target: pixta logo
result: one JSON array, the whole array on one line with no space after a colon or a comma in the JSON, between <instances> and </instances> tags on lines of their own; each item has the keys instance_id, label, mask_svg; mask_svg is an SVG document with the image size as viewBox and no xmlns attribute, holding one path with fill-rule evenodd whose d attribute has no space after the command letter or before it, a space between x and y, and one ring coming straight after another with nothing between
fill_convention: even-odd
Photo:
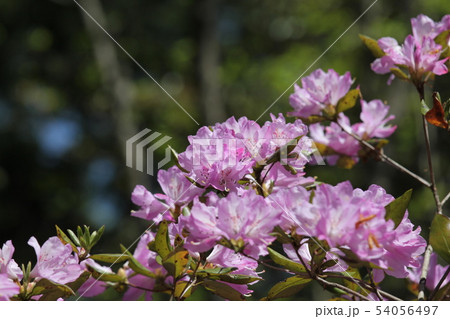
<instances>
[{"instance_id":1,"label":"pixta logo","mask_svg":"<svg viewBox=\"0 0 450 319\"><path fill-rule=\"evenodd\" d=\"M154 172L153 170L154 156L154 152L161 147L171 139L171 137L163 135L160 139L158 139L162 134L158 132L151 133L151 130L146 128L135 135L126 141L126 163L127 167L134 168L139 171L144 172L144 162L146 162L146 174L153 176ZM158 162L158 169L159 169L169 162L171 158L171 152L169 147L165 147L165 158Z\"/></svg>"}]
</instances>

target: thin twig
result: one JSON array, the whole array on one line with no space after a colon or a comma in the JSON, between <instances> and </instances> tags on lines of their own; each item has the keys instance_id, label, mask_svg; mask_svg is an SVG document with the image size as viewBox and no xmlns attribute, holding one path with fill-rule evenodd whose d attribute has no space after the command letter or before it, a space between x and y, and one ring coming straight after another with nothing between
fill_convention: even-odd
<instances>
[{"instance_id":1,"label":"thin twig","mask_svg":"<svg viewBox=\"0 0 450 319\"><path fill-rule=\"evenodd\" d=\"M408 169L392 159L388 156L376 149L375 147L352 132L347 131L338 121L335 122L340 126L343 131L357 140L366 147L373 151L377 153L380 158L380 160L389 164L400 171L409 175L425 186L430 188L432 184L423 178Z\"/></svg>"},{"instance_id":2,"label":"thin twig","mask_svg":"<svg viewBox=\"0 0 450 319\"><path fill-rule=\"evenodd\" d=\"M193 273L191 278L190 278L189 282L184 288L178 299L179 300L181 300L184 295L188 290L189 289L196 283L197 278L196 274L199 268L200 264L200 260L199 260Z\"/></svg>"},{"instance_id":3,"label":"thin twig","mask_svg":"<svg viewBox=\"0 0 450 319\"><path fill-rule=\"evenodd\" d=\"M442 207L444 205L446 201L450 199L450 191L444 198L441 202Z\"/></svg>"},{"instance_id":4,"label":"thin twig","mask_svg":"<svg viewBox=\"0 0 450 319\"><path fill-rule=\"evenodd\" d=\"M431 189L434 197L437 209L437 214L442 214L442 205L440 201L436 185L434 172L432 162L431 153L430 140L429 138L428 123L426 120L425 116L422 116L422 121L424 132L425 141L427 153L427 158L430 177L431 183L430 189Z\"/></svg>"},{"instance_id":5,"label":"thin twig","mask_svg":"<svg viewBox=\"0 0 450 319\"><path fill-rule=\"evenodd\" d=\"M370 301L372 301L370 299L363 295L349 288L337 283L333 282L329 282L324 279L320 277L316 277L315 279L320 282L327 286L338 288L348 293L360 298L361 300Z\"/></svg>"},{"instance_id":6,"label":"thin twig","mask_svg":"<svg viewBox=\"0 0 450 319\"><path fill-rule=\"evenodd\" d=\"M274 266L265 262L250 256L242 252L241 253L242 255L255 261L259 264L267 267L278 271L282 271L287 273L291 273L287 269L279 267Z\"/></svg>"},{"instance_id":7,"label":"thin twig","mask_svg":"<svg viewBox=\"0 0 450 319\"><path fill-rule=\"evenodd\" d=\"M449 274L450 272L450 266L448 266L446 271L440 280L438 284L430 295L429 298L429 300L433 300L433 298L439 290L445 280Z\"/></svg>"},{"instance_id":8,"label":"thin twig","mask_svg":"<svg viewBox=\"0 0 450 319\"><path fill-rule=\"evenodd\" d=\"M423 265L422 268L419 284L419 289L418 300L424 300L425 298L425 291L427 274L428 274L430 260L433 249L432 247L429 243L428 245L425 252Z\"/></svg>"},{"instance_id":9,"label":"thin twig","mask_svg":"<svg viewBox=\"0 0 450 319\"><path fill-rule=\"evenodd\" d=\"M325 273L323 274L328 276L326 277L336 278L340 278L344 279L353 283L357 282L360 285L364 285L366 289L367 288L369 289L373 288L373 287L364 281L360 279L357 279L352 277L344 276L345 275L331 274ZM393 295L378 288L378 292L383 296L395 301L403 301L403 300Z\"/></svg>"},{"instance_id":10,"label":"thin twig","mask_svg":"<svg viewBox=\"0 0 450 319\"><path fill-rule=\"evenodd\" d=\"M297 244L296 242L291 242L292 246L293 247L296 254L302 264L307 272L309 276L310 277L314 279L315 276L313 277L312 273L308 268L302 257L300 255L298 251L300 248ZM312 255L311 258L311 263L310 267L312 267Z\"/></svg>"}]
</instances>

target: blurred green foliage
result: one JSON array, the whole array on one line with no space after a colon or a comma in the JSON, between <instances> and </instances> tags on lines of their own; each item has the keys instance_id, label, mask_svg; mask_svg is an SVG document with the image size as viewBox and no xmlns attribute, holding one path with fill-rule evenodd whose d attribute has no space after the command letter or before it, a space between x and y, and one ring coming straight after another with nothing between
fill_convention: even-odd
<instances>
[{"instance_id":1,"label":"blurred green foliage","mask_svg":"<svg viewBox=\"0 0 450 319\"><path fill-rule=\"evenodd\" d=\"M187 137L199 128L115 45L121 75L129 84L126 92L114 92L109 85L94 53L95 44L79 9L71 0L0 0L0 244L11 238L16 248L16 260L24 263L34 256L26 242L32 234L42 242L54 233L54 223L65 229L87 224L97 228L105 223L106 232L95 253L118 251L119 243L130 244L146 227L148 223L130 217L132 182L144 183L151 190L158 191L155 179L125 166L123 141L145 127L172 137L171 146L181 152L187 144ZM219 56L218 71L222 102L227 116L257 118L303 73L308 74L316 68L333 68L340 72L351 71L366 100L378 98L387 101L396 117L397 130L385 150L387 154L419 174L427 176L418 97L413 86L396 80L390 87L386 85L387 77L374 74L369 68L373 58L358 37L359 32L374 38L391 35L401 41L410 31L409 19L422 12L436 20L448 13L448 0L408 1L379 1L309 70L311 63L339 37L346 29L372 2L352 0L256 1L220 1L218 8ZM118 1L102 1L106 28L129 53L146 69L204 126L205 114L200 108L199 62L201 25L197 0L146 1L140 0ZM307 168L308 173L332 184L349 179L355 187L367 188L372 183L379 184L396 197L410 188L414 189L409 212L414 223L421 224L426 237L435 205L430 192L408 177L382 163L359 163L350 171L326 166ZM431 131L435 168L442 197L450 188L448 159L450 146L449 134L432 126ZM450 98L449 74L436 80L435 87L444 99ZM289 89L270 109L271 113L289 112L288 96L293 89ZM301 292L298 297L303 300L328 298L319 286ZM130 95L127 107L132 117L124 119L116 106L117 96ZM269 270L264 276L266 289L283 278ZM136 129L125 137L117 133L122 120ZM396 293L405 296L396 279L385 284ZM358 116L358 107L349 112L355 121ZM195 298L210 298L199 292ZM259 121L268 119L268 112Z\"/></svg>"}]
</instances>

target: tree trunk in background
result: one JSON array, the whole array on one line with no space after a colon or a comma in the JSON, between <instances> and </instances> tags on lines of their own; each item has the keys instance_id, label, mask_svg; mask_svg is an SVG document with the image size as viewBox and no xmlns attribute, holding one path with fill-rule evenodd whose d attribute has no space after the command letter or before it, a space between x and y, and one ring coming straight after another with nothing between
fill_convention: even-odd
<instances>
[{"instance_id":1,"label":"tree trunk in background","mask_svg":"<svg viewBox=\"0 0 450 319\"><path fill-rule=\"evenodd\" d=\"M137 128L134 124L132 119L131 100L131 81L122 74L116 52L116 47L112 40L83 12L81 12L82 17L88 34L92 41L94 52L103 82L105 90L109 94L111 102L111 112L112 118L115 128L116 139L123 156L123 164L125 168L126 151L125 150L126 140L138 132ZM101 25L107 30L105 15L101 4L99 0L89 0L81 2L83 6L90 15ZM129 187L133 188L136 184L142 184L145 180L139 172L127 168L128 181Z\"/></svg>"},{"instance_id":2,"label":"tree trunk in background","mask_svg":"<svg viewBox=\"0 0 450 319\"><path fill-rule=\"evenodd\" d=\"M200 91L200 105L206 125L210 125L226 119L226 113L221 98L219 72L220 47L218 23L219 25L219 8L220 0L200 0L198 3L198 18L200 23L199 42L199 54L198 67Z\"/></svg>"}]
</instances>

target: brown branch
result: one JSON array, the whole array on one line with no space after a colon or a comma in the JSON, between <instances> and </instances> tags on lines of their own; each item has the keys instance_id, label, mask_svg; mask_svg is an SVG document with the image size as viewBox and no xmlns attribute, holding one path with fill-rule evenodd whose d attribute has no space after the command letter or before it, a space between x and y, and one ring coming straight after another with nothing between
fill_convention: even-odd
<instances>
[{"instance_id":1,"label":"brown branch","mask_svg":"<svg viewBox=\"0 0 450 319\"><path fill-rule=\"evenodd\" d=\"M329 282L324 279L320 277L316 277L315 279L320 282L326 286L337 288L342 290L359 298L362 300L369 301L373 301L371 300L365 296L349 288L337 283L333 282Z\"/></svg>"},{"instance_id":2,"label":"brown branch","mask_svg":"<svg viewBox=\"0 0 450 319\"><path fill-rule=\"evenodd\" d=\"M450 199L450 191L444 198L441 202L442 207L444 205L446 201Z\"/></svg>"},{"instance_id":3,"label":"brown branch","mask_svg":"<svg viewBox=\"0 0 450 319\"><path fill-rule=\"evenodd\" d=\"M387 163L402 172L409 175L419 182L426 186L430 188L432 184L421 177L400 164L392 159L388 156L376 149L375 147L352 132L347 131L337 120L336 123L340 126L343 131L357 140L363 145L373 151L377 153L380 158L381 161Z\"/></svg>"},{"instance_id":4,"label":"brown branch","mask_svg":"<svg viewBox=\"0 0 450 319\"><path fill-rule=\"evenodd\" d=\"M429 264L431 256L433 249L432 247L429 243L428 245L425 252L423 265L422 268L419 284L419 289L418 300L424 300L425 298L425 292L426 280L429 268Z\"/></svg>"},{"instance_id":5,"label":"brown branch","mask_svg":"<svg viewBox=\"0 0 450 319\"><path fill-rule=\"evenodd\" d=\"M422 116L422 121L424 132L425 141L427 153L427 158L431 184L430 188L432 191L436 205L438 214L442 214L442 205L440 201L436 185L435 178L432 161L431 154L430 140L429 138L428 123L426 120L425 116Z\"/></svg>"},{"instance_id":6,"label":"brown branch","mask_svg":"<svg viewBox=\"0 0 450 319\"><path fill-rule=\"evenodd\" d=\"M325 273L324 275L327 275L327 277L334 278L340 278L344 279L353 283L356 283L360 285L364 285L364 288L371 289L373 289L373 287L364 281L360 279L355 278L342 275L332 274ZM377 288L379 293L383 296L395 301L403 301L403 300L393 295L378 288Z\"/></svg>"}]
</instances>

